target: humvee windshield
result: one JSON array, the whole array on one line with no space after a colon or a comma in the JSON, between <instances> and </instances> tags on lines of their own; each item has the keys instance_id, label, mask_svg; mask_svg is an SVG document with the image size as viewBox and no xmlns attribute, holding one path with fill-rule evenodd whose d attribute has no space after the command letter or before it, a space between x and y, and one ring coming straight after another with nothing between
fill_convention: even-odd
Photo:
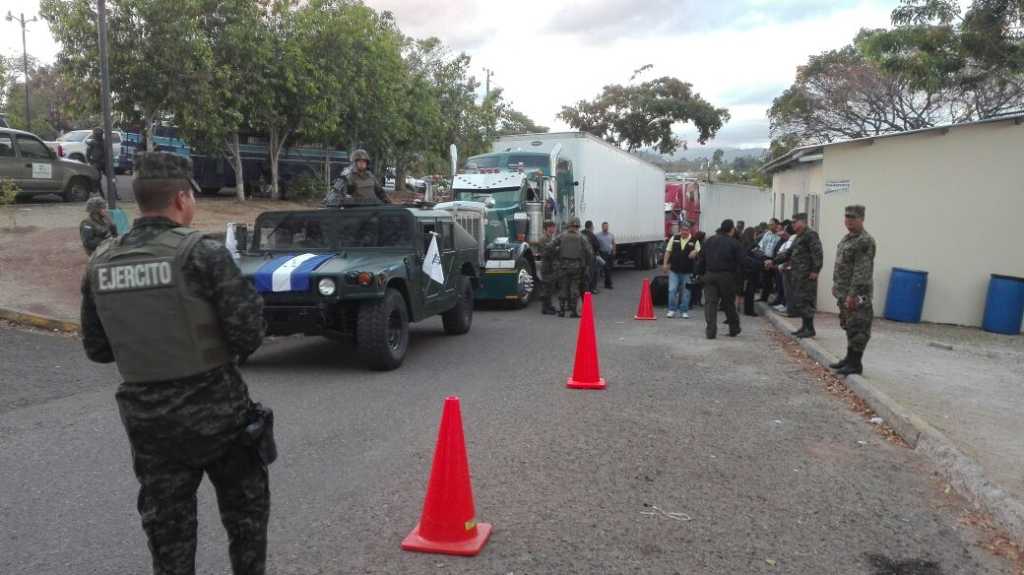
<instances>
[{"instance_id":1,"label":"humvee windshield","mask_svg":"<svg viewBox=\"0 0 1024 575\"><path fill-rule=\"evenodd\" d=\"M256 222L253 249L261 251L336 251L349 248L384 247L413 247L412 216L401 210L322 210L314 212L291 212L267 213L260 216Z\"/></svg>"}]
</instances>

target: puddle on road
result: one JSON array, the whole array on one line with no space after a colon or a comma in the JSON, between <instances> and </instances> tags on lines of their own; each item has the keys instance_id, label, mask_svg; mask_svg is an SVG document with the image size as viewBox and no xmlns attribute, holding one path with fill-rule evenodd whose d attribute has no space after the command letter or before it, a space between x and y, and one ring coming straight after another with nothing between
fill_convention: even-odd
<instances>
[{"instance_id":1,"label":"puddle on road","mask_svg":"<svg viewBox=\"0 0 1024 575\"><path fill-rule=\"evenodd\" d=\"M936 562L917 559L910 559L897 561L880 554L868 554L867 558L870 565L873 570L871 575L944 575Z\"/></svg>"}]
</instances>

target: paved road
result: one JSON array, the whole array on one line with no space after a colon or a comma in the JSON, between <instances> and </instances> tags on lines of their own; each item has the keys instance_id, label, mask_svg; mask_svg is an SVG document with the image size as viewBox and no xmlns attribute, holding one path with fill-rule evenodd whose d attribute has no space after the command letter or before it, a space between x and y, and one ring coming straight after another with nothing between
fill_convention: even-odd
<instances>
[{"instance_id":1,"label":"paved road","mask_svg":"<svg viewBox=\"0 0 1024 575\"><path fill-rule=\"evenodd\" d=\"M780 350L765 322L746 319L741 337L706 341L699 320L632 321L641 274L621 273L617 290L596 296L602 370L610 385L605 392L571 391L564 387L573 355L576 321L541 316L538 309L478 311L470 336L445 337L436 318L416 327L406 365L394 373L368 373L340 343L292 338L268 343L244 368L253 396L276 409L281 457L272 469L271 572L281 574L340 573L596 573L953 575L1008 574L1011 569L978 549L977 534L960 524L958 501L945 495L930 466L915 452L891 444ZM0 327L0 574L147 573L147 552L134 507L135 490L127 444L113 403L115 369L85 362L75 339ZM418 520L444 396L460 395L479 520L494 523L494 535L479 557L465 559L402 552L398 544ZM205 482L201 492L199 573L228 573L226 547L211 488ZM687 514L689 522L644 513L652 508Z\"/></svg>"}]
</instances>

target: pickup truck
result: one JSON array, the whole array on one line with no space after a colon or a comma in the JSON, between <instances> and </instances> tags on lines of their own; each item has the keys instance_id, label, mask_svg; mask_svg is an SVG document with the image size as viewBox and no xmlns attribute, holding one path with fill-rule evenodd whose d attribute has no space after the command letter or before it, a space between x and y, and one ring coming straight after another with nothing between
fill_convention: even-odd
<instances>
[{"instance_id":1,"label":"pickup truck","mask_svg":"<svg viewBox=\"0 0 1024 575\"><path fill-rule=\"evenodd\" d=\"M73 130L62 135L55 141L46 141L46 145L60 157L85 163L87 162L86 152L89 143L92 139L92 130ZM122 133L118 131L112 131L112 152L116 168L121 152Z\"/></svg>"},{"instance_id":2,"label":"pickup truck","mask_svg":"<svg viewBox=\"0 0 1024 575\"><path fill-rule=\"evenodd\" d=\"M21 194L27 195L46 194L59 194L66 202L86 200L90 194L99 190L99 175L93 167L82 163L60 158L37 137L33 134L8 128L0 128L0 178L9 179L19 188Z\"/></svg>"}]
</instances>

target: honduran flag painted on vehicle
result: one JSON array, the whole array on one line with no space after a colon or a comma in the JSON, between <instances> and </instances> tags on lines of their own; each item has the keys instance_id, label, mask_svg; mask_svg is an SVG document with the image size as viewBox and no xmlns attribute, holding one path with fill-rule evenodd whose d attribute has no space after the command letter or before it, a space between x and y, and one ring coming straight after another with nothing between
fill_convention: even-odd
<instances>
[{"instance_id":1,"label":"honduran flag painted on vehicle","mask_svg":"<svg viewBox=\"0 0 1024 575\"><path fill-rule=\"evenodd\" d=\"M260 293L305 291L309 290L311 274L324 263L333 257L333 254L319 255L308 253L304 254L280 256L264 263L257 271L254 277L256 290Z\"/></svg>"}]
</instances>

